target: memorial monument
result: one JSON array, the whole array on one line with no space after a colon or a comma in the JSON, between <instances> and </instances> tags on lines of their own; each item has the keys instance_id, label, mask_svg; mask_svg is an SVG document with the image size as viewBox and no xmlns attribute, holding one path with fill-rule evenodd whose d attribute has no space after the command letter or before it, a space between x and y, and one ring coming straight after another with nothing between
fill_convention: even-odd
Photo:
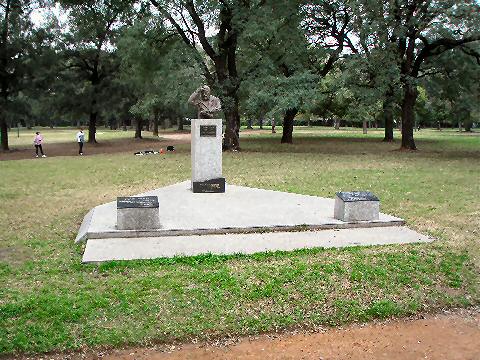
<instances>
[{"instance_id":1,"label":"memorial monument","mask_svg":"<svg viewBox=\"0 0 480 360\"><path fill-rule=\"evenodd\" d=\"M191 120L191 163L192 169L191 188L194 193L221 193L225 192L225 180L222 176L222 119L214 119L215 113L221 110L221 104L219 99L211 94L210 88L204 84L192 94L188 100L189 103L197 108L199 118Z\"/></svg>"},{"instance_id":2,"label":"memorial monument","mask_svg":"<svg viewBox=\"0 0 480 360\"><path fill-rule=\"evenodd\" d=\"M96 206L85 215L76 238L76 242L86 241L82 262L98 262L116 260L127 260L208 254L250 254L268 251L289 251L306 248L393 244L434 241L433 239L407 228L403 219L380 212L380 201L374 194L364 191L339 192L334 199L233 185L225 193L225 180L222 176L222 119L215 119L215 113L221 110L220 100L210 94L209 86L201 86L190 97L188 102L198 109L198 118L192 120L191 128L192 140L191 152L192 170L192 179L129 197L119 197L114 201ZM213 193L208 195L197 193Z\"/></svg>"}]
</instances>

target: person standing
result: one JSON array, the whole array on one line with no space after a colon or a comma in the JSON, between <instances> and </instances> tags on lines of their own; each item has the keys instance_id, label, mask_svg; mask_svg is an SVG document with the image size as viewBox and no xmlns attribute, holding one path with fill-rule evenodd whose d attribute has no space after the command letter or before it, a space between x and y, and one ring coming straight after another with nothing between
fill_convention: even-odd
<instances>
[{"instance_id":1,"label":"person standing","mask_svg":"<svg viewBox=\"0 0 480 360\"><path fill-rule=\"evenodd\" d=\"M39 155L39 151L40 149L41 156L44 158L47 156L44 154L42 146L43 142L43 136L39 133L41 132L36 132L36 134L34 138L34 143L36 151L36 156L38 159Z\"/></svg>"},{"instance_id":2,"label":"person standing","mask_svg":"<svg viewBox=\"0 0 480 360\"><path fill-rule=\"evenodd\" d=\"M85 140L85 135L82 128L80 128L78 134L77 132L76 137L79 147L79 155L83 155L83 147Z\"/></svg>"}]
</instances>

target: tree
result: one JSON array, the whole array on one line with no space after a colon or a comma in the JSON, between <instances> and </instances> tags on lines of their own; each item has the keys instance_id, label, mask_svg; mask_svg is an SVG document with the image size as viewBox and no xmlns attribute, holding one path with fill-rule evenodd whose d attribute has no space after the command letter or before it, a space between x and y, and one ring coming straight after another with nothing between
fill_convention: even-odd
<instances>
[{"instance_id":1,"label":"tree","mask_svg":"<svg viewBox=\"0 0 480 360\"><path fill-rule=\"evenodd\" d=\"M207 83L214 89L218 90L226 120L226 127L224 137L224 149L235 150L240 149L239 138L240 117L239 112L239 89L243 78L237 67L237 58L239 47L239 39L243 34L251 15L260 8L264 1L222 1L218 2L210 1L205 1L201 3L196 3L192 0L173 0L169 1L149 0L155 7L168 21L191 51L193 57L200 67ZM216 30L215 35L209 36L206 31Z\"/></svg>"},{"instance_id":2,"label":"tree","mask_svg":"<svg viewBox=\"0 0 480 360\"><path fill-rule=\"evenodd\" d=\"M344 56L357 51L351 38L353 29L352 24L354 18L349 0L323 1L314 1L287 2L282 6L274 6L280 19L288 19L288 24L292 23L297 24L296 28L301 31L294 30L289 27L285 28L283 33L284 37L278 36L280 44L277 44L276 49L285 49L286 56L279 57L274 60L278 65L280 72L285 78L289 78L293 83L298 85L298 79L315 76L319 82L328 75L334 68L335 63ZM294 119L300 108L310 102L306 94L311 93L313 88L300 93L288 91L289 96L285 99L288 106L284 109L282 143L293 143L292 135ZM292 40L292 36L297 38ZM299 65L304 67L299 69Z\"/></svg>"},{"instance_id":3,"label":"tree","mask_svg":"<svg viewBox=\"0 0 480 360\"><path fill-rule=\"evenodd\" d=\"M198 66L192 58L190 52L178 35L170 32L152 16L147 16L137 21L118 39L118 53L122 60L121 81L128 84L137 99L130 110L135 116L145 118L153 118L153 134L158 136L158 120L165 122L167 118L178 121L179 130L183 128L183 118L193 112L188 107L186 100L189 96L201 83L196 75L199 71Z\"/></svg>"},{"instance_id":4,"label":"tree","mask_svg":"<svg viewBox=\"0 0 480 360\"><path fill-rule=\"evenodd\" d=\"M89 117L89 143L96 143L96 128L99 111L99 95L107 77L112 77L119 70L119 63L113 54L115 47L115 41L122 27L129 22L134 12L133 3L129 0L89 0L85 1L75 0L61 0L62 5L68 9L70 33L65 34L64 41L64 52L67 57L66 62L67 68L75 69L83 80L88 82L89 103L88 107Z\"/></svg>"},{"instance_id":5,"label":"tree","mask_svg":"<svg viewBox=\"0 0 480 360\"><path fill-rule=\"evenodd\" d=\"M388 43L394 45L397 66L399 70L402 95L401 108L402 130L402 137L401 148L415 151L416 147L413 136L413 129L415 122L415 105L418 95L417 87L419 79L431 75L431 61L446 51L456 48L471 55L477 56L477 53L467 44L480 40L479 26L480 22L480 7L475 0L444 0L440 1L424 0L385 0L381 3L368 0L363 0L364 11L361 16L369 22L380 24L388 35ZM381 10L378 11L368 11L373 7Z\"/></svg>"},{"instance_id":6,"label":"tree","mask_svg":"<svg viewBox=\"0 0 480 360\"><path fill-rule=\"evenodd\" d=\"M479 101L480 95L480 73L477 68L479 64L474 57L454 50L450 50L445 52L436 59L430 67L436 71L428 77L420 78L419 94L419 100L415 109L420 118L421 125L434 125L438 120L449 123L453 126L458 126L461 131L463 125L466 131L471 131L471 127L476 113L480 107Z\"/></svg>"},{"instance_id":7,"label":"tree","mask_svg":"<svg viewBox=\"0 0 480 360\"><path fill-rule=\"evenodd\" d=\"M0 100L0 134L1 150L5 151L9 151L8 138L8 126L7 119L9 112L14 110L9 106L12 98L15 97L25 84L24 80L28 69L28 59L36 48L43 46L44 37L38 33L44 33L43 29L38 29L34 27L30 20L30 14L36 8L47 6L47 2L23 0L7 0L4 2L0 3Z\"/></svg>"}]
</instances>

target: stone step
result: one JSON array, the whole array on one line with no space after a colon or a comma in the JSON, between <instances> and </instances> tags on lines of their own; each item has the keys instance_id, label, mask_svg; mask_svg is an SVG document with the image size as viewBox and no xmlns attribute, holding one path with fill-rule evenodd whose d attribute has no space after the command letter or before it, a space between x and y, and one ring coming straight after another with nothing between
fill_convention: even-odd
<instances>
[{"instance_id":1,"label":"stone step","mask_svg":"<svg viewBox=\"0 0 480 360\"><path fill-rule=\"evenodd\" d=\"M314 231L258 233L238 234L148 237L130 238L88 239L83 258L83 262L100 262L114 260L125 260L167 258L178 256L192 256L204 254L226 255L237 254L251 254L263 252L282 251L289 251L307 248L336 248L356 246L381 245L430 242L434 239L402 226L394 226L390 227L378 227Z\"/></svg>"}]
</instances>

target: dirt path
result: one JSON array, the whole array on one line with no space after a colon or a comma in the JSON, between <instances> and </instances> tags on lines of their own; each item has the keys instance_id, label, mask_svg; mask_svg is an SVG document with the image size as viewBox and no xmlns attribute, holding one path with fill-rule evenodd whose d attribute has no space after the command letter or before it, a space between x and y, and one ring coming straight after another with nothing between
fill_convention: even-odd
<instances>
[{"instance_id":1,"label":"dirt path","mask_svg":"<svg viewBox=\"0 0 480 360\"><path fill-rule=\"evenodd\" d=\"M392 321L387 323L362 326L355 325L342 329L332 329L318 333L305 333L282 335L277 337L263 336L252 339L242 339L238 343L226 346L198 345L186 345L178 349L171 347L170 353L144 349L134 349L110 353L102 358L110 360L145 359L158 360L195 359L199 360L234 359L379 359L395 360L400 359L480 359L480 312L461 312L431 316L424 319Z\"/></svg>"},{"instance_id":2,"label":"dirt path","mask_svg":"<svg viewBox=\"0 0 480 360\"><path fill-rule=\"evenodd\" d=\"M26 357L22 359L39 359L134 360L171 360L188 359L203 360L236 359L240 360L287 359L323 360L332 359L386 359L390 360L421 359L480 360L480 308L467 310L459 310L436 315L429 315L424 318L400 320L362 325L353 325L340 329L329 329L319 332L303 332L252 337L209 344L164 345L148 348L133 348L122 350L94 351L90 350L82 353L47 355L36 357Z\"/></svg>"},{"instance_id":3,"label":"dirt path","mask_svg":"<svg viewBox=\"0 0 480 360\"><path fill-rule=\"evenodd\" d=\"M191 139L190 132L174 132L172 133L161 133L158 138L147 137L141 140L131 138L100 141L98 144L92 145L86 143L84 147L84 156L103 154L109 154L130 152L132 153L143 150L152 149L157 150L168 145L189 144ZM67 143L48 143L44 145L44 150L48 157L67 156L78 156L78 147L76 142L72 141ZM15 147L11 152L0 152L0 161L9 160L31 159L35 157L35 149L31 146ZM266 130L243 130L241 134L246 135L261 134L266 132Z\"/></svg>"},{"instance_id":4,"label":"dirt path","mask_svg":"<svg viewBox=\"0 0 480 360\"><path fill-rule=\"evenodd\" d=\"M180 133L178 134L162 134L160 138L156 139L150 138L146 138L141 140L129 139L106 140L95 145L85 144L84 151L85 156L101 154L112 154L116 153L129 152L133 153L137 151L152 149L157 150L168 145L186 144L190 143L190 133ZM65 156L78 156L78 146L74 141L67 143L54 143L48 144L43 148L48 157ZM31 146L16 149L7 153L0 152L0 161L5 160L11 160L30 159L34 158L35 149Z\"/></svg>"}]
</instances>

